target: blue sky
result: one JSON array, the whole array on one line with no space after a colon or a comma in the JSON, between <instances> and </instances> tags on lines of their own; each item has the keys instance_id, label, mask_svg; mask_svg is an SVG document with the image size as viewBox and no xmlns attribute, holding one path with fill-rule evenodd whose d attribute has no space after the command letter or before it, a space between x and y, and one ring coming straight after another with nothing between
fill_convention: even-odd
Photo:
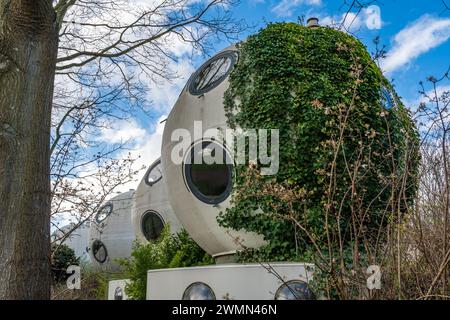
<instances>
[{"instance_id":1,"label":"blue sky","mask_svg":"<svg viewBox=\"0 0 450 320\"><path fill-rule=\"evenodd\" d=\"M388 57L380 64L386 76L393 81L396 90L408 107L415 107L419 102L419 81L424 80L429 76L441 76L450 65L450 10L445 10L442 0L384 0L375 2L376 7L361 11L356 19L354 10L345 21L352 21L352 26L347 22L348 30L368 47L369 53L374 51L373 40L379 35L381 45L385 45ZM172 67L181 77L172 84L166 83L152 88L148 95L154 104L151 119L143 116L124 123L119 123L104 135L110 140L130 140L134 149L133 154L142 156L147 166L159 157L160 143L163 127L158 123L167 115L192 72L205 60L205 56L197 55L192 61L186 58L188 51L185 47L180 47L179 61L174 61ZM344 0L242 0L239 6L230 8L236 18L242 19L256 27L241 35L242 40L250 34L265 26L267 22L288 21L298 21L299 15L307 18L314 16L319 17L321 25L328 25L341 21L349 6L343 6ZM229 45L226 43L216 43L215 52ZM442 86L450 86L448 82ZM124 186L125 191L130 186ZM450 0L446 1L450 6Z\"/></svg>"},{"instance_id":2,"label":"blue sky","mask_svg":"<svg viewBox=\"0 0 450 320\"><path fill-rule=\"evenodd\" d=\"M373 41L379 35L381 45L385 45L388 54L386 76L393 81L397 91L407 104L416 102L418 98L419 82L429 76L441 76L450 65L450 10L445 10L442 0L386 0L373 3L379 8L379 17L381 25L367 27L367 21L371 17L363 10L355 21L347 16L347 21L352 21L349 31L363 42L368 48L369 52L373 52L375 48ZM242 0L239 6L231 9L236 18L244 19L248 24L255 27L242 34L240 38L244 39L250 34L265 26L268 22L297 21L300 16L307 18L315 16L320 18L320 23L328 25L332 22L339 22L348 9L343 0ZM192 63L194 70L204 61L204 57L197 57ZM181 90L182 86L187 79L183 78L172 89L176 91ZM160 110L162 114L171 108L169 100ZM229 44L225 43L216 43L216 52ZM450 7L450 0L446 1ZM352 14L357 12L353 9Z\"/></svg>"},{"instance_id":3,"label":"blue sky","mask_svg":"<svg viewBox=\"0 0 450 320\"><path fill-rule=\"evenodd\" d=\"M438 44L432 43L428 32L411 33L412 38L405 37L403 41L414 40L426 42L422 52L418 52L416 57L411 53L407 63L400 65L390 72L386 72L387 77L393 81L399 94L407 101L415 101L418 97L418 82L431 75L438 76L444 73L450 64L450 11L446 10L441 0L384 0L374 3L379 7L382 24L380 28L368 29L364 22L365 17L364 13L360 13L361 21L359 26L352 26L351 31L357 37L368 47L369 51L374 51L373 38L380 36L380 44L385 45L388 52L396 47L395 37L403 30L416 26L419 31L424 29L431 24L440 22L442 26L436 28L432 34L438 37L442 37L442 42ZM307 18L313 16L320 17L322 22L329 17L334 17L336 22L348 10L348 6L343 6L342 0L261 0L243 1L235 11L236 16L244 19L250 23L263 27L265 22L286 21L297 21L299 16L303 15Z\"/></svg>"}]
</instances>

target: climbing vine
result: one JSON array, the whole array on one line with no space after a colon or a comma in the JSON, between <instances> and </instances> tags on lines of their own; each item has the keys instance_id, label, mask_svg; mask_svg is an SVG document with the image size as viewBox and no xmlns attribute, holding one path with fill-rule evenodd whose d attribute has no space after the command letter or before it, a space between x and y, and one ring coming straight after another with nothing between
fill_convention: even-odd
<instances>
[{"instance_id":1,"label":"climbing vine","mask_svg":"<svg viewBox=\"0 0 450 320\"><path fill-rule=\"evenodd\" d=\"M360 246L362 240L375 246L382 243L383 231L392 219L398 219L406 212L416 191L417 150L418 136L410 114L371 58L363 44L348 34L327 27L309 28L293 23L275 23L268 26L238 45L239 60L230 76L230 86L224 97L228 123L231 127L280 129L280 168L275 176L261 176L257 165L240 165L235 167L235 184L232 199L232 207L221 213L218 219L221 226L255 232L262 234L268 246L254 250L245 250L241 256L244 260L285 260L308 259L309 253L329 250L333 247ZM382 88L391 92L392 108L387 107Z\"/></svg>"}]
</instances>

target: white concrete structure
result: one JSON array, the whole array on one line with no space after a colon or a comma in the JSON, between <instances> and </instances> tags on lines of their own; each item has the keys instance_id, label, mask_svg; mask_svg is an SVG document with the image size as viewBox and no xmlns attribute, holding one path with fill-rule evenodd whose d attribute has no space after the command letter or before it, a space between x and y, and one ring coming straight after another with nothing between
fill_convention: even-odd
<instances>
[{"instance_id":1,"label":"white concrete structure","mask_svg":"<svg viewBox=\"0 0 450 320\"><path fill-rule=\"evenodd\" d=\"M313 299L314 296L306 284L313 278L313 264L293 263L274 263L272 264L232 264L173 269L149 270L147 276L147 300L257 300L290 300Z\"/></svg>"},{"instance_id":2,"label":"white concrete structure","mask_svg":"<svg viewBox=\"0 0 450 320\"><path fill-rule=\"evenodd\" d=\"M118 258L126 258L130 257L132 249L132 244L135 239L135 233L132 225L131 212L134 194L134 190L120 194L108 201L99 211L91 224L89 243L89 253L93 264L105 268L113 268L118 266L114 260Z\"/></svg>"},{"instance_id":3,"label":"white concrete structure","mask_svg":"<svg viewBox=\"0 0 450 320\"><path fill-rule=\"evenodd\" d=\"M168 194L173 210L184 227L195 241L207 252L215 257L230 255L243 246L248 247L259 247L265 243L260 236L252 233L240 232L225 229L219 226L216 217L230 205L231 177L233 169L232 165L212 168L208 171L208 167L200 165L199 167L189 166L188 161L198 151L197 149L181 150L182 163L175 163L172 158L172 153L179 143L171 138L176 129L186 129L194 138L194 121L202 121L202 133L209 129L217 129L222 130L228 128L223 103L223 95L229 85L228 76L238 57L235 46L232 46L220 52L205 63L194 73L186 86L181 93L167 120L163 135L161 163L166 180ZM215 144L200 137L190 146L197 145L202 147L201 153L205 155L209 148ZM218 147L227 149L227 146L222 145Z\"/></svg>"},{"instance_id":4,"label":"white concrete structure","mask_svg":"<svg viewBox=\"0 0 450 320\"><path fill-rule=\"evenodd\" d=\"M125 288L129 281L128 279L124 279L122 280L117 280L109 281L108 286L108 300L128 300L128 296L126 295Z\"/></svg>"},{"instance_id":5,"label":"white concrete structure","mask_svg":"<svg viewBox=\"0 0 450 320\"><path fill-rule=\"evenodd\" d=\"M143 243L148 241L157 239L164 225L169 223L171 232L175 233L181 230L182 226L175 215L169 202L164 177L161 166L160 159L159 159L150 166L140 183L135 193L132 211L132 218L135 235L137 239Z\"/></svg>"},{"instance_id":6,"label":"white concrete structure","mask_svg":"<svg viewBox=\"0 0 450 320\"><path fill-rule=\"evenodd\" d=\"M81 263L87 263L91 262L90 256L88 253L89 242L90 228L90 221L86 221L71 232L69 236L63 240L63 244L67 245L69 247L74 250L76 258L79 258ZM63 227L59 230L54 232L52 236L54 240L59 239L72 230L77 224L72 223ZM60 243L62 241L56 241Z\"/></svg>"}]
</instances>

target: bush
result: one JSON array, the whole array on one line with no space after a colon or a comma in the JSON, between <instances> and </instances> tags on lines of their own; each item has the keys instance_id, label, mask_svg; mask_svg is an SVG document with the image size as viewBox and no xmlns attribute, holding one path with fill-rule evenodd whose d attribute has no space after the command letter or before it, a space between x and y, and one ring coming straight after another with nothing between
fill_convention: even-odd
<instances>
[{"instance_id":1,"label":"bush","mask_svg":"<svg viewBox=\"0 0 450 320\"><path fill-rule=\"evenodd\" d=\"M188 233L184 230L174 235L170 233L169 227L166 226L158 240L144 244L137 242L134 243L132 254L130 259L121 259L117 261L124 267L124 273L126 278L130 279L130 283L126 286L126 292L130 299L143 300L146 298L147 277L147 271L153 269L185 267L214 264L214 260L206 253L189 237Z\"/></svg>"},{"instance_id":2,"label":"bush","mask_svg":"<svg viewBox=\"0 0 450 320\"><path fill-rule=\"evenodd\" d=\"M73 249L64 244L52 244L52 277L55 282L58 283L66 281L69 276L66 272L67 268L72 265L79 265L79 258L77 258Z\"/></svg>"}]
</instances>

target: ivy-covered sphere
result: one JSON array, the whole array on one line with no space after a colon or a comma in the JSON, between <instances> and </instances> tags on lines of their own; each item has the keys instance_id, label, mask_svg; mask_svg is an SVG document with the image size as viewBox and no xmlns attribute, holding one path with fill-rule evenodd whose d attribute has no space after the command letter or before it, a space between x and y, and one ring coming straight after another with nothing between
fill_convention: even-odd
<instances>
[{"instance_id":1,"label":"ivy-covered sphere","mask_svg":"<svg viewBox=\"0 0 450 320\"><path fill-rule=\"evenodd\" d=\"M237 46L240 55L231 73L224 101L229 127L280 129L279 172L273 176L262 176L251 166L235 166L235 171L231 207L221 214L219 221L225 227L261 234L269 244L259 251L259 258L275 260L292 260L312 248L321 248L359 243L363 240L369 243L382 243L386 226L391 220L400 218L408 209L416 191L416 173L418 161L418 135L410 114L361 42L350 35L327 27L311 28L292 23L278 23L269 25Z\"/></svg>"}]
</instances>

